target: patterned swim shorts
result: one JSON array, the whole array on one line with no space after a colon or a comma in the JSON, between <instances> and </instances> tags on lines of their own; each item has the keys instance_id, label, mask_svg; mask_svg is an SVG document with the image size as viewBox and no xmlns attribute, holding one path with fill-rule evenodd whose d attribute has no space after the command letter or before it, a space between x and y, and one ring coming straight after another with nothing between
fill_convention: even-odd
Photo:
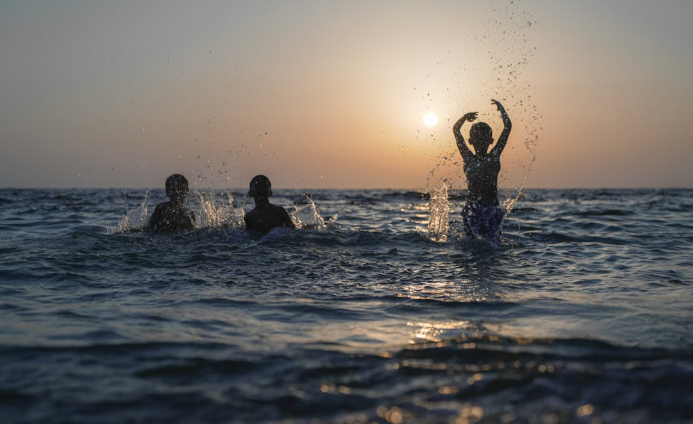
<instances>
[{"instance_id":1,"label":"patterned swim shorts","mask_svg":"<svg viewBox=\"0 0 693 424\"><path fill-rule=\"evenodd\" d=\"M499 239L501 233L505 210L499 206L495 205L485 205L467 201L462 210L463 223L465 231L469 237L482 240L495 241Z\"/></svg>"}]
</instances>

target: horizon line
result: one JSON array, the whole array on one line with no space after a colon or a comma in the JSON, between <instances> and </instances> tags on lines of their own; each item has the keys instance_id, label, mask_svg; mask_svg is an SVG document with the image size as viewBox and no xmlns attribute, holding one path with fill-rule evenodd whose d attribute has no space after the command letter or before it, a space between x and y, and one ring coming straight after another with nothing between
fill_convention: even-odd
<instances>
[{"instance_id":1,"label":"horizon line","mask_svg":"<svg viewBox=\"0 0 693 424\"><path fill-rule=\"evenodd\" d=\"M693 186L652 186L630 187L603 186L599 187L533 187L523 187L519 190L650 190L693 189ZM7 186L5 187L0 187L0 190L158 190L156 189L165 190L165 187L158 186L154 187L148 187L144 186L136 187L33 187L17 187ZM416 188L406 187L387 187L365 188L352 187L348 188L331 188L309 187L292 188L290 187L279 187L272 190L342 190L346 191L367 190L401 190L427 192L423 187ZM246 187L193 187L189 190L218 190L247 191ZM499 187L498 191L514 190L518 190L518 187ZM451 190L456 190L467 191L467 188L448 188Z\"/></svg>"}]
</instances>

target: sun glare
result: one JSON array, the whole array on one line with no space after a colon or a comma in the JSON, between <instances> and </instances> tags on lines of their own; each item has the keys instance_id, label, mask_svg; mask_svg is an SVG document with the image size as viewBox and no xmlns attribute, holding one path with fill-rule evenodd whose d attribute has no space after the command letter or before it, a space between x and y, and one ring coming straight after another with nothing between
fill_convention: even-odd
<instances>
[{"instance_id":1,"label":"sun glare","mask_svg":"<svg viewBox=\"0 0 693 424\"><path fill-rule=\"evenodd\" d=\"M429 112L423 116L424 124L428 127L432 127L436 125L438 121L438 118L435 113Z\"/></svg>"}]
</instances>

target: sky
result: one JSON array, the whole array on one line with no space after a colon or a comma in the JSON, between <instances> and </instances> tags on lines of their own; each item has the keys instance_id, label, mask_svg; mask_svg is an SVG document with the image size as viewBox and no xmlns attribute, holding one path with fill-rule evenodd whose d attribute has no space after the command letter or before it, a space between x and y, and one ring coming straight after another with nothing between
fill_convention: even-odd
<instances>
[{"instance_id":1,"label":"sky","mask_svg":"<svg viewBox=\"0 0 693 424\"><path fill-rule=\"evenodd\" d=\"M0 1L0 187L161 187L170 173L184 173L196 188L244 188L255 174L269 175L275 188L427 188L445 183L455 189L466 186L451 127L464 113L474 111L499 134L503 125L490 99L501 100L513 121L513 129L502 159L501 186L511 188L693 187L693 126L689 124L693 101L692 1L688 0L645 1L641 0L545 0L433 1L385 0L320 1L316 0L146 1L99 2L83 0ZM436 126L424 126L423 116L430 111L439 116Z\"/></svg>"}]
</instances>

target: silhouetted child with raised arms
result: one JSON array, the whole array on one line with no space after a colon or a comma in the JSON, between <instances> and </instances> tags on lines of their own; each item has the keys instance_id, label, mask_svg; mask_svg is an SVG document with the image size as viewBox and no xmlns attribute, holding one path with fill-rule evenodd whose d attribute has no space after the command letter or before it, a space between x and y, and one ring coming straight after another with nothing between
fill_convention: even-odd
<instances>
[{"instance_id":1,"label":"silhouetted child with raised arms","mask_svg":"<svg viewBox=\"0 0 693 424\"><path fill-rule=\"evenodd\" d=\"M469 144L474 148L474 152L468 147L460 131L464 122L477 120L477 112L468 113L458 120L453 129L456 139L458 148L464 161L464 170L468 184L468 199L462 210L463 222L466 233L469 237L491 240L497 240L500 234L504 214L504 210L500 208L497 194L498 176L501 168L500 157L506 145L512 126L510 119L500 101L491 100L500 112L504 123L504 129L495 145L489 153L488 149L493 142L492 129L488 124L481 122L473 124L470 130Z\"/></svg>"},{"instance_id":2,"label":"silhouetted child with raised arms","mask_svg":"<svg viewBox=\"0 0 693 424\"><path fill-rule=\"evenodd\" d=\"M248 195L253 197L256 207L252 210L244 215L244 219L246 226L246 230L266 233L273 229L278 227L295 228L295 225L291 219L287 211L282 207L274 205L269 202L269 198L272 194L270 179L263 175L258 175L251 180Z\"/></svg>"},{"instance_id":3,"label":"silhouetted child with raised arms","mask_svg":"<svg viewBox=\"0 0 693 424\"><path fill-rule=\"evenodd\" d=\"M146 229L154 232L161 233L190 230L195 228L194 222L195 218L193 213L186 207L184 203L189 191L189 185L187 180L183 175L177 174L173 174L166 179L166 193L170 201L157 205L150 219Z\"/></svg>"}]
</instances>

